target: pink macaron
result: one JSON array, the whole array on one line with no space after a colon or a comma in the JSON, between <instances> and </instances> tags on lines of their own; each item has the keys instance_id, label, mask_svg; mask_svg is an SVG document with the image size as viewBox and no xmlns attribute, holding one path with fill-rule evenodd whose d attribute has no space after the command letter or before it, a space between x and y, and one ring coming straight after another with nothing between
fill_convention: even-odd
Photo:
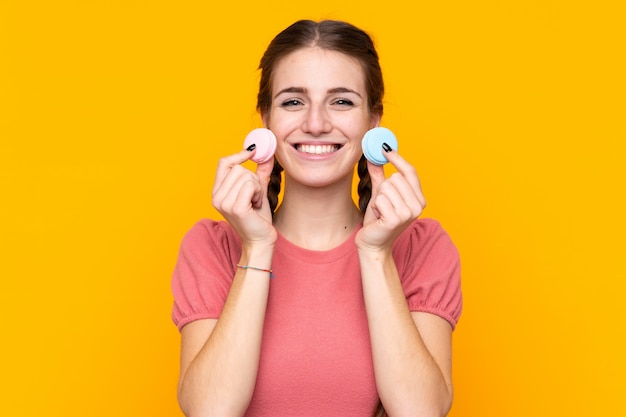
<instances>
[{"instance_id":1,"label":"pink macaron","mask_svg":"<svg viewBox=\"0 0 626 417\"><path fill-rule=\"evenodd\" d=\"M277 145L276 137L269 129L263 128L255 128L246 137L244 141L244 149L248 149L252 144L256 145L256 150L254 155L251 159L257 163L264 163L271 159L275 152Z\"/></svg>"}]
</instances>

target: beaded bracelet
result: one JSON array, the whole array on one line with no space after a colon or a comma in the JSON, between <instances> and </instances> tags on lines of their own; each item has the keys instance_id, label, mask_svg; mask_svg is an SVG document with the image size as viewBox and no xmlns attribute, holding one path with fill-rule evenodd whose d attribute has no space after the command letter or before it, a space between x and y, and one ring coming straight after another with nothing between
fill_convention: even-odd
<instances>
[{"instance_id":1,"label":"beaded bracelet","mask_svg":"<svg viewBox=\"0 0 626 417\"><path fill-rule=\"evenodd\" d=\"M239 268L244 269L250 269L264 272L268 272L270 274L270 278L274 278L274 276L272 272L272 269L267 269L255 267L253 266L236 264L238 265L235 265Z\"/></svg>"}]
</instances>

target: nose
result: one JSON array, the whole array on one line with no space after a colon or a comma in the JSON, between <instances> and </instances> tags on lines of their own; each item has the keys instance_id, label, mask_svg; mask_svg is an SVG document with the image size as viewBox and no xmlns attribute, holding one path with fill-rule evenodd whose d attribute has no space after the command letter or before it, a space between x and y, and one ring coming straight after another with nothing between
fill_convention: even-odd
<instances>
[{"instance_id":1,"label":"nose","mask_svg":"<svg viewBox=\"0 0 626 417\"><path fill-rule=\"evenodd\" d=\"M332 126L326 108L322 105L312 105L307 110L302 128L304 132L308 133L314 136L319 136L332 130Z\"/></svg>"}]
</instances>

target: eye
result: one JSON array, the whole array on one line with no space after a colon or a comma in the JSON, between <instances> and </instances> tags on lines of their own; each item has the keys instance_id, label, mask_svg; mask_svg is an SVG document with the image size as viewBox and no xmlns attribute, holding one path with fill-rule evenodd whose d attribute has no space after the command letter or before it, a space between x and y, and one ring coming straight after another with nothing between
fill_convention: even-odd
<instances>
[{"instance_id":1,"label":"eye","mask_svg":"<svg viewBox=\"0 0 626 417\"><path fill-rule=\"evenodd\" d=\"M336 99L333 103L334 105L345 106L352 106L354 105L353 101L343 98L338 98L340 99Z\"/></svg>"},{"instance_id":2,"label":"eye","mask_svg":"<svg viewBox=\"0 0 626 417\"><path fill-rule=\"evenodd\" d=\"M281 107L295 107L303 104L300 100L293 98L295 99L290 99L286 100L281 103Z\"/></svg>"}]
</instances>

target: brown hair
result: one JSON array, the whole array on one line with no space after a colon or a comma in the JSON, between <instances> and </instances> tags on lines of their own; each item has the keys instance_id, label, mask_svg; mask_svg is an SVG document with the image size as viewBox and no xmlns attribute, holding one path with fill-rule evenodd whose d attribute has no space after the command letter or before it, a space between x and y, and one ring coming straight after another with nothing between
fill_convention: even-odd
<instances>
[{"instance_id":1,"label":"brown hair","mask_svg":"<svg viewBox=\"0 0 626 417\"><path fill-rule=\"evenodd\" d=\"M364 31L346 22L331 20L324 20L317 22L310 20L301 20L294 23L281 32L271 41L260 62L261 77L257 99L257 111L264 115L270 112L272 100L272 81L273 71L278 62L287 55L300 49L314 46L339 52L357 59L361 64L365 77L369 112L382 117L383 107L384 84L378 56L372 38ZM371 183L365 159L362 155L357 168L360 179L358 187L359 199L359 208L364 214L371 196ZM276 159L268 187L268 197L272 214L276 209L281 186L281 178L282 168Z\"/></svg>"}]
</instances>

